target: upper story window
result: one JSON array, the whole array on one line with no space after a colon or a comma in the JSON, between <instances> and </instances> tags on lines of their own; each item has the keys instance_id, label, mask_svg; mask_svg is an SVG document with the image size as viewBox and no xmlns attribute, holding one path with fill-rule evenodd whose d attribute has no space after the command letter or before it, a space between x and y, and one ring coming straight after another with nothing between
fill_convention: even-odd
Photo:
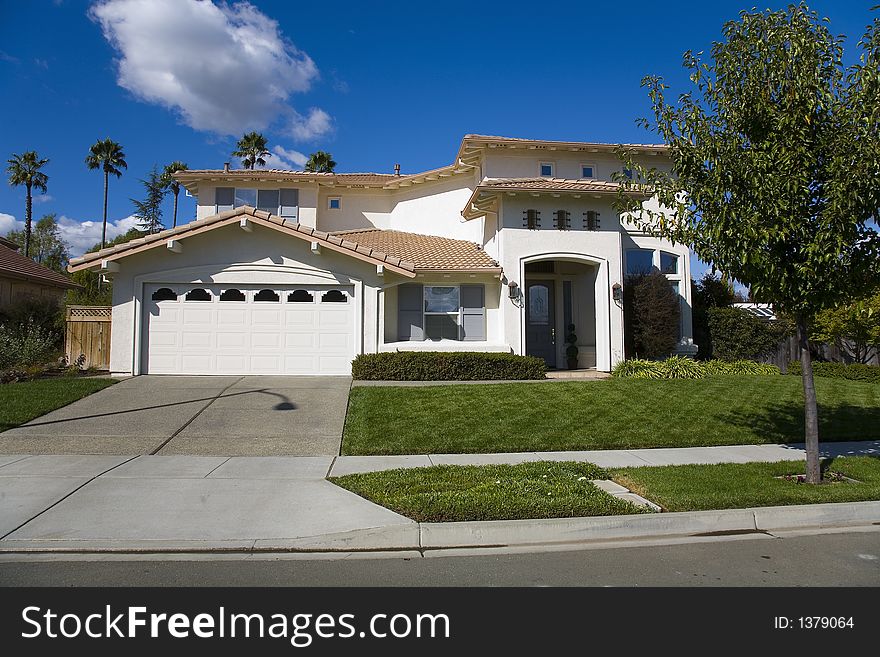
<instances>
[{"instance_id":1,"label":"upper story window","mask_svg":"<svg viewBox=\"0 0 880 657\"><path fill-rule=\"evenodd\" d=\"M337 210L341 209L341 197L328 197L328 209L333 210Z\"/></svg>"},{"instance_id":2,"label":"upper story window","mask_svg":"<svg viewBox=\"0 0 880 657\"><path fill-rule=\"evenodd\" d=\"M647 274L651 272L654 266L654 251L651 249L630 249L626 251L626 275L634 275Z\"/></svg>"},{"instance_id":3,"label":"upper story window","mask_svg":"<svg viewBox=\"0 0 880 657\"><path fill-rule=\"evenodd\" d=\"M675 275L679 273L678 268L679 257L678 255L661 251L660 254L660 266L662 274Z\"/></svg>"},{"instance_id":4,"label":"upper story window","mask_svg":"<svg viewBox=\"0 0 880 657\"><path fill-rule=\"evenodd\" d=\"M215 209L217 213L246 205L269 212L274 215L289 218L296 218L298 214L298 190L289 188L275 189L266 189L219 187L215 191Z\"/></svg>"},{"instance_id":5,"label":"upper story window","mask_svg":"<svg viewBox=\"0 0 880 657\"><path fill-rule=\"evenodd\" d=\"M541 225L540 211L533 209L523 210L523 227L533 230L539 229Z\"/></svg>"},{"instance_id":6,"label":"upper story window","mask_svg":"<svg viewBox=\"0 0 880 657\"><path fill-rule=\"evenodd\" d=\"M570 212L563 209L561 209L554 212L555 225L558 230L566 230L570 228Z\"/></svg>"},{"instance_id":7,"label":"upper story window","mask_svg":"<svg viewBox=\"0 0 880 657\"><path fill-rule=\"evenodd\" d=\"M599 218L600 214L599 212L592 210L583 213L584 219L584 229L591 231L596 231L600 229L600 222Z\"/></svg>"},{"instance_id":8,"label":"upper story window","mask_svg":"<svg viewBox=\"0 0 880 657\"><path fill-rule=\"evenodd\" d=\"M587 163L583 163L580 165L581 179L592 179L596 178L596 168L594 164Z\"/></svg>"},{"instance_id":9,"label":"upper story window","mask_svg":"<svg viewBox=\"0 0 880 657\"><path fill-rule=\"evenodd\" d=\"M539 166L540 177L553 177L555 174L555 166L553 162L541 162Z\"/></svg>"}]
</instances>

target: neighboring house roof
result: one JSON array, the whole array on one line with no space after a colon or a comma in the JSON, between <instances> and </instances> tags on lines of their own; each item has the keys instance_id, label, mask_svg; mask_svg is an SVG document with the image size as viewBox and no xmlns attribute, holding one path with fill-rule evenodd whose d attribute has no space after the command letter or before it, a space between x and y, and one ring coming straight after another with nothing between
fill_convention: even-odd
<instances>
[{"instance_id":1,"label":"neighboring house roof","mask_svg":"<svg viewBox=\"0 0 880 657\"><path fill-rule=\"evenodd\" d=\"M4 237L0 237L0 246L4 246L15 251L19 250L20 246L15 242Z\"/></svg>"},{"instance_id":2,"label":"neighboring house roof","mask_svg":"<svg viewBox=\"0 0 880 657\"><path fill-rule=\"evenodd\" d=\"M0 277L6 277L24 280L48 286L69 289L82 287L65 276L37 263L29 258L4 244L10 241L4 239L0 249Z\"/></svg>"},{"instance_id":3,"label":"neighboring house roof","mask_svg":"<svg viewBox=\"0 0 880 657\"><path fill-rule=\"evenodd\" d=\"M773 308L772 304L765 303L745 302L733 303L733 307L743 310L761 319L769 321L773 321L778 318Z\"/></svg>"},{"instance_id":4,"label":"neighboring house roof","mask_svg":"<svg viewBox=\"0 0 880 657\"><path fill-rule=\"evenodd\" d=\"M416 271L456 271L500 273L501 269L496 261L492 258L475 243L468 241L392 230L370 229L339 231L331 234L351 240L362 246L370 247L413 263Z\"/></svg>"},{"instance_id":5,"label":"neighboring house roof","mask_svg":"<svg viewBox=\"0 0 880 657\"><path fill-rule=\"evenodd\" d=\"M461 240L374 229L363 231L348 231L334 234L316 230L247 206L243 206L177 227L72 259L69 266L70 272L101 266L103 261L112 261L150 249L169 245L169 241L181 240L211 229L247 220L311 242L316 242L328 248L377 265L382 265L390 270L410 278L414 277L417 270L470 271L500 272L499 266L473 243Z\"/></svg>"},{"instance_id":6,"label":"neighboring house roof","mask_svg":"<svg viewBox=\"0 0 880 657\"><path fill-rule=\"evenodd\" d=\"M606 195L616 195L622 187L619 183L593 180L550 178L523 178L485 179L475 188L461 214L467 221L497 210L497 197L499 193L515 193L522 192L534 194L572 195L577 197L583 194L599 197ZM648 197L651 191L645 186L635 186L627 192L632 195Z\"/></svg>"}]
</instances>

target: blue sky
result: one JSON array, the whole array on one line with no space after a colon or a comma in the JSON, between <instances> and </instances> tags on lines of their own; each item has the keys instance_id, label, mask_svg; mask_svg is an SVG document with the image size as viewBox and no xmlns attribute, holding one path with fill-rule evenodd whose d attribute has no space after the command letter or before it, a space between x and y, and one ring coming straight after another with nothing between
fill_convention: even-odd
<instances>
[{"instance_id":1,"label":"blue sky","mask_svg":"<svg viewBox=\"0 0 880 657\"><path fill-rule=\"evenodd\" d=\"M121 180L110 179L110 236L131 225L132 197L142 197L141 180L153 166L181 159L192 168L220 168L230 157L236 138L249 128L263 131L275 153L274 166L299 166L304 155L319 149L331 151L341 171L391 172L395 161L408 173L449 164L464 133L479 133L531 138L620 142L657 140L633 123L650 109L639 81L646 74L663 74L677 91L685 87L681 56L686 49L707 50L725 22L754 2L498 3L459 2L311 3L265 0L249 3L200 3L195 0L33 0L0 3L0 150L4 159L31 148L48 158L49 194L34 206L35 218L52 211L63 217L63 232L76 255L100 238L102 183L100 172L88 171L82 162L92 142L109 136L123 145L129 166ZM847 34L850 58L876 1L837 1L812 2L811 6L830 19L833 32ZM0 189L0 235L19 224L24 214L24 190L3 185ZM185 220L194 214L194 202L181 196L180 216ZM780 8L786 3L772 2L758 7ZM170 225L170 199L165 214Z\"/></svg>"}]
</instances>

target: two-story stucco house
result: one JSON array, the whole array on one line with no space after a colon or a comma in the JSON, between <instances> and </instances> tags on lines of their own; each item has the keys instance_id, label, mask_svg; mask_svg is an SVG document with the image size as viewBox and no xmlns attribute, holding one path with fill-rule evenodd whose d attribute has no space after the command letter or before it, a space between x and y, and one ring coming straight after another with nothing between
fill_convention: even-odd
<instances>
[{"instance_id":1,"label":"two-story stucco house","mask_svg":"<svg viewBox=\"0 0 880 657\"><path fill-rule=\"evenodd\" d=\"M69 270L96 269L113 280L111 371L122 374L347 374L356 354L400 350L499 351L540 356L552 367L566 368L564 336L569 323L576 326L580 367L609 371L623 356L623 309L620 292L627 272L659 268L681 296L681 348L691 346L689 249L644 234L623 223L611 204L619 186L610 177L622 168L613 144L543 141L467 135L449 166L416 174L311 173L279 170L190 170L175 176L198 201L197 219L182 226L72 260ZM650 166L669 166L664 145L633 145L634 152Z\"/></svg>"}]
</instances>

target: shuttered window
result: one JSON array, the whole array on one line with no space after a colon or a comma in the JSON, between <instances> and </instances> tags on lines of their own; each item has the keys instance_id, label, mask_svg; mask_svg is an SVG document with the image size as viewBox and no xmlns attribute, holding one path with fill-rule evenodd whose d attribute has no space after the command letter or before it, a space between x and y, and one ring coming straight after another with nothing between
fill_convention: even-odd
<instances>
[{"instance_id":1,"label":"shuttered window","mask_svg":"<svg viewBox=\"0 0 880 657\"><path fill-rule=\"evenodd\" d=\"M485 285L477 284L431 287L427 291L422 284L405 284L398 287L398 339L402 341L444 340L486 341ZM455 300L455 307L446 307L447 300ZM450 293L450 288L459 294Z\"/></svg>"},{"instance_id":2,"label":"shuttered window","mask_svg":"<svg viewBox=\"0 0 880 657\"><path fill-rule=\"evenodd\" d=\"M217 213L233 209L234 203L234 188L218 187L215 190L216 209Z\"/></svg>"},{"instance_id":3,"label":"shuttered window","mask_svg":"<svg viewBox=\"0 0 880 657\"><path fill-rule=\"evenodd\" d=\"M485 285L461 285L461 327L462 341L484 341L486 337L485 316Z\"/></svg>"},{"instance_id":4,"label":"shuttered window","mask_svg":"<svg viewBox=\"0 0 880 657\"><path fill-rule=\"evenodd\" d=\"M423 286L419 284L403 284L398 287L398 339L402 341L424 341L423 304Z\"/></svg>"}]
</instances>

